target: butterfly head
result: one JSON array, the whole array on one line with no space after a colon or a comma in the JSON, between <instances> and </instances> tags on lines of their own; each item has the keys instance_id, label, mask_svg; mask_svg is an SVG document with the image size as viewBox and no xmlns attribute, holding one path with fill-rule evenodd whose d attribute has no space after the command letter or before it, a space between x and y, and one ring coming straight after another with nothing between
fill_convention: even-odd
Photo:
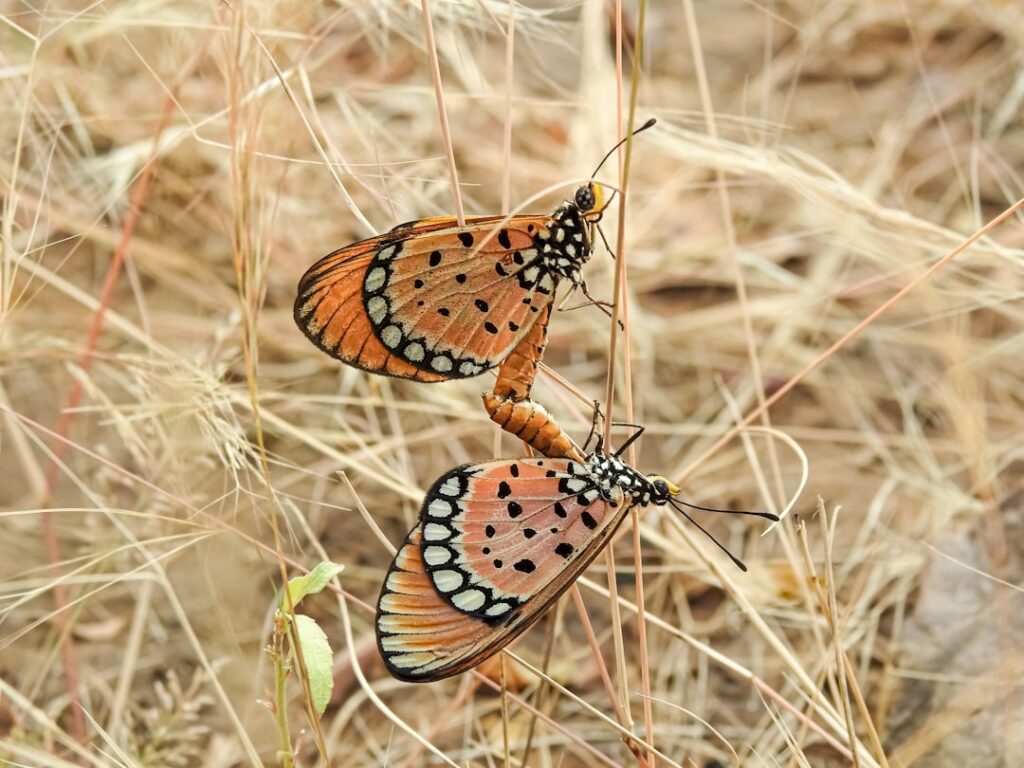
<instances>
[{"instance_id":1,"label":"butterfly head","mask_svg":"<svg viewBox=\"0 0 1024 768\"><path fill-rule=\"evenodd\" d=\"M651 496L650 503L658 505L666 505L672 498L680 493L680 489L667 479L658 475L652 475L647 478L653 487L653 492Z\"/></svg>"},{"instance_id":2,"label":"butterfly head","mask_svg":"<svg viewBox=\"0 0 1024 768\"><path fill-rule=\"evenodd\" d=\"M614 189L611 196L606 195L605 187L593 180L604 164L615 152L621 146L626 143L629 137L622 139L604 156L591 175L591 181L577 189L574 197L573 204L587 224L595 225L600 221L604 211L610 203L615 194ZM634 136L652 127L656 122L655 118L650 118L641 126L632 132L629 136Z\"/></svg>"},{"instance_id":3,"label":"butterfly head","mask_svg":"<svg viewBox=\"0 0 1024 768\"><path fill-rule=\"evenodd\" d=\"M604 210L606 201L605 189L601 184L591 181L577 189L573 201L585 222L594 223L600 220Z\"/></svg>"}]
</instances>

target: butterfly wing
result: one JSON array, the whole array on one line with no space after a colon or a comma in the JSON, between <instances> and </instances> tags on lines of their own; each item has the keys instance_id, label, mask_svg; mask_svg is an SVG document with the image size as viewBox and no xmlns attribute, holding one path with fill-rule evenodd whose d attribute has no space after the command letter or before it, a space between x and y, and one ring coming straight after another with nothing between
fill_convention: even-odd
<instances>
[{"instance_id":1,"label":"butterfly wing","mask_svg":"<svg viewBox=\"0 0 1024 768\"><path fill-rule=\"evenodd\" d=\"M456 468L443 475L426 494L420 520L393 564L379 600L377 626L379 647L393 675L409 681L435 680L464 671L497 652L533 624L599 553L629 509L620 489L612 488L605 500L583 464L565 459L524 459L498 461Z\"/></svg>"},{"instance_id":2,"label":"butterfly wing","mask_svg":"<svg viewBox=\"0 0 1024 768\"><path fill-rule=\"evenodd\" d=\"M427 382L442 381L446 377L422 370L390 354L375 334L363 297L363 284L367 268L387 240L384 236L357 243L329 254L311 267L300 280L293 318L301 331L320 349L333 357L364 370Z\"/></svg>"},{"instance_id":3,"label":"butterfly wing","mask_svg":"<svg viewBox=\"0 0 1024 768\"><path fill-rule=\"evenodd\" d=\"M474 376L500 363L527 333L552 301L558 275L545 268L536 240L548 228L548 216L515 216L504 223L503 217L474 217L461 227L451 218L430 219L399 226L382 236L350 245L319 260L300 280L294 320L311 341L327 353L364 370L423 381L436 381Z\"/></svg>"},{"instance_id":4,"label":"butterfly wing","mask_svg":"<svg viewBox=\"0 0 1024 768\"><path fill-rule=\"evenodd\" d=\"M378 647L388 669L394 677L411 682L427 682L459 673L474 666L497 650L490 650L495 629L490 623L468 616L454 608L442 598L433 587L422 561L422 530L418 525L409 535L397 554L385 580L377 606L376 627Z\"/></svg>"}]
</instances>

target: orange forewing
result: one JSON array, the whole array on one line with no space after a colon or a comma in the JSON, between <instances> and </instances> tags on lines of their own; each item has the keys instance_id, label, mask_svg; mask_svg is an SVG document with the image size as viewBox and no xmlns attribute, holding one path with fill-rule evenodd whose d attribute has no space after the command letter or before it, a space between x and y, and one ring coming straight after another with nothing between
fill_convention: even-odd
<instances>
[{"instance_id":1,"label":"orange forewing","mask_svg":"<svg viewBox=\"0 0 1024 768\"><path fill-rule=\"evenodd\" d=\"M529 601L562 576L616 518L617 510L625 504L621 489L613 487L611 500L602 499L592 480L587 480L586 466L573 461L541 459L496 460L474 466L480 470L468 480L468 492L463 503L466 511L452 519L459 534L457 541L465 567L481 581L518 600ZM587 504L578 498L580 490L570 491L560 484L565 482L578 483L577 489L590 490L595 499ZM516 566L520 562L530 563L530 571L518 570Z\"/></svg>"}]
</instances>

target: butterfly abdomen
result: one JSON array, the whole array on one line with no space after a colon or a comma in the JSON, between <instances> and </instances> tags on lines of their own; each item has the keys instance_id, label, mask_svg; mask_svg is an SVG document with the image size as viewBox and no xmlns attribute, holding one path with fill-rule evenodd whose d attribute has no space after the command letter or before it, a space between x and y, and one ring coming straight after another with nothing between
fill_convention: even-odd
<instances>
[{"instance_id":1,"label":"butterfly abdomen","mask_svg":"<svg viewBox=\"0 0 1024 768\"><path fill-rule=\"evenodd\" d=\"M549 458L566 458L581 462L585 461L576 445L543 407L529 400L516 402L509 399L500 398L491 393L485 393L483 397L484 405L490 416L491 420L532 447L536 451Z\"/></svg>"},{"instance_id":2,"label":"butterfly abdomen","mask_svg":"<svg viewBox=\"0 0 1024 768\"><path fill-rule=\"evenodd\" d=\"M512 351L499 367L498 374L492 393L499 398L521 401L529 398L538 367L543 356L547 338L547 329L551 308L549 303L528 333Z\"/></svg>"}]
</instances>

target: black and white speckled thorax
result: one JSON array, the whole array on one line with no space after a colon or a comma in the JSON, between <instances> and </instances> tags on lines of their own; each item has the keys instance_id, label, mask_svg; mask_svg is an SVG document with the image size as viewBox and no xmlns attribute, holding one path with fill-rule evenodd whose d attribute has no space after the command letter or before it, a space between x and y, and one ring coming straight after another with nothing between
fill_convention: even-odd
<instances>
[{"instance_id":1,"label":"black and white speckled thorax","mask_svg":"<svg viewBox=\"0 0 1024 768\"><path fill-rule=\"evenodd\" d=\"M638 505L666 504L670 495L667 486L663 490L658 487L656 480L648 477L625 464L617 455L609 456L596 452L590 456L587 465L588 471L597 480L598 488L605 499L611 499L613 487L618 487Z\"/></svg>"},{"instance_id":2,"label":"black and white speckled thorax","mask_svg":"<svg viewBox=\"0 0 1024 768\"><path fill-rule=\"evenodd\" d=\"M555 211L546 230L542 231L535 236L534 240L543 268L547 271L567 278L575 284L582 283L581 269L591 256L591 247L587 225L578 206L573 201L565 201Z\"/></svg>"}]
</instances>

